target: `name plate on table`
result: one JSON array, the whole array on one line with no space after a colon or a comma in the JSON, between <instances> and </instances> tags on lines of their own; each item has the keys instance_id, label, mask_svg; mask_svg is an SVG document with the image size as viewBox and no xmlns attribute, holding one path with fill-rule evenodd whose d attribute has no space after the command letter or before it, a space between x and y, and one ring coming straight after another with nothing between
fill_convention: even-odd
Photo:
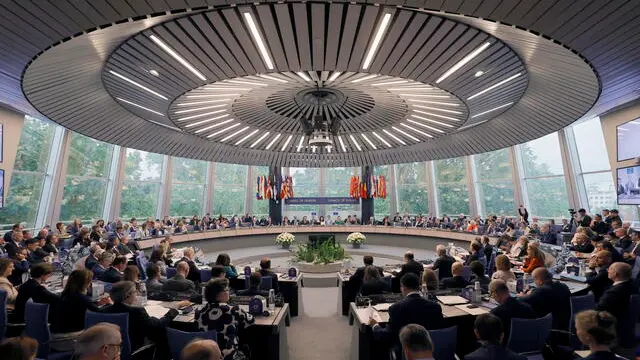
<instances>
[{"instance_id":1,"label":"name plate on table","mask_svg":"<svg viewBox=\"0 0 640 360\"><path fill-rule=\"evenodd\" d=\"M251 276L252 270L251 272L251 267L249 266L245 266L244 269L244 274L246 278L249 278Z\"/></svg>"},{"instance_id":2,"label":"name plate on table","mask_svg":"<svg viewBox=\"0 0 640 360\"><path fill-rule=\"evenodd\" d=\"M288 277L291 278L295 278L297 275L297 269L294 267L290 267L288 271Z\"/></svg>"},{"instance_id":3,"label":"name plate on table","mask_svg":"<svg viewBox=\"0 0 640 360\"><path fill-rule=\"evenodd\" d=\"M252 298L249 302L249 313L253 315L263 315L264 311L265 307L266 308L264 300L263 300L256 296Z\"/></svg>"}]
</instances>

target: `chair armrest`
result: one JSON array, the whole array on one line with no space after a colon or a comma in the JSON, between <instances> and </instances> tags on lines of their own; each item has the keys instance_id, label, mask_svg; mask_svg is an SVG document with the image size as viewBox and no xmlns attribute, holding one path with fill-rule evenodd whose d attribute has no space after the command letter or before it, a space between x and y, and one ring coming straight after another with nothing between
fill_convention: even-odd
<instances>
[{"instance_id":1,"label":"chair armrest","mask_svg":"<svg viewBox=\"0 0 640 360\"><path fill-rule=\"evenodd\" d=\"M132 351L130 359L134 359L135 356L137 356L141 359L149 359L148 355L143 357L143 355L148 350L153 348L153 355L151 359L155 358L156 346L156 344L152 343L151 344L147 344L139 348L133 352Z\"/></svg>"},{"instance_id":2,"label":"chair armrest","mask_svg":"<svg viewBox=\"0 0 640 360\"><path fill-rule=\"evenodd\" d=\"M395 353L393 346L389 351L389 359L392 360L398 360Z\"/></svg>"}]
</instances>

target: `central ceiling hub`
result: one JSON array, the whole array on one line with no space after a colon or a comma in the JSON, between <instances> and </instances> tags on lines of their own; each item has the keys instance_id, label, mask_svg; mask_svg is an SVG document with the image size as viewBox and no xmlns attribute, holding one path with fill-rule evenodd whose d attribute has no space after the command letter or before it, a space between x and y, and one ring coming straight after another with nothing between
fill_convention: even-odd
<instances>
[{"instance_id":1,"label":"central ceiling hub","mask_svg":"<svg viewBox=\"0 0 640 360\"><path fill-rule=\"evenodd\" d=\"M314 89L307 89L300 92L296 95L296 101L301 104L304 104L312 106L316 105L321 106L325 106L335 104L339 106L343 104L345 100L345 96L339 90L328 88L318 88Z\"/></svg>"}]
</instances>

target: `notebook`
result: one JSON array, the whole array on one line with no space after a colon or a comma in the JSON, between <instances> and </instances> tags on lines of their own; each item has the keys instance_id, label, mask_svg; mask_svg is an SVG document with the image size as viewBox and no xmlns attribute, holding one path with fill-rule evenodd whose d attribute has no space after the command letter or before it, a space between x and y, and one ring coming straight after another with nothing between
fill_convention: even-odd
<instances>
[{"instance_id":1,"label":"notebook","mask_svg":"<svg viewBox=\"0 0 640 360\"><path fill-rule=\"evenodd\" d=\"M468 303L468 300L460 296L437 296L438 300L445 305L453 305L464 304Z\"/></svg>"}]
</instances>

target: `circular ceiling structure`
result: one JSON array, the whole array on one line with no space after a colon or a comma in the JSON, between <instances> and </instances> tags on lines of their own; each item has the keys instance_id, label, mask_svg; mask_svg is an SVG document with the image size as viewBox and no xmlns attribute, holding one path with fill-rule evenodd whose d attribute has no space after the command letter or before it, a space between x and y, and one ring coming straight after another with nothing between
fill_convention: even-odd
<instances>
[{"instance_id":1,"label":"circular ceiling structure","mask_svg":"<svg viewBox=\"0 0 640 360\"><path fill-rule=\"evenodd\" d=\"M550 40L510 26L448 14L436 14L413 9L357 4L323 3L280 3L212 8L121 23L70 39L41 53L24 72L22 83L25 96L42 114L70 129L100 140L142 150L213 161L259 165L323 167L375 165L439 159L489 151L534 139L566 126L587 112L599 97L600 83L592 68L578 54Z\"/></svg>"}]
</instances>

